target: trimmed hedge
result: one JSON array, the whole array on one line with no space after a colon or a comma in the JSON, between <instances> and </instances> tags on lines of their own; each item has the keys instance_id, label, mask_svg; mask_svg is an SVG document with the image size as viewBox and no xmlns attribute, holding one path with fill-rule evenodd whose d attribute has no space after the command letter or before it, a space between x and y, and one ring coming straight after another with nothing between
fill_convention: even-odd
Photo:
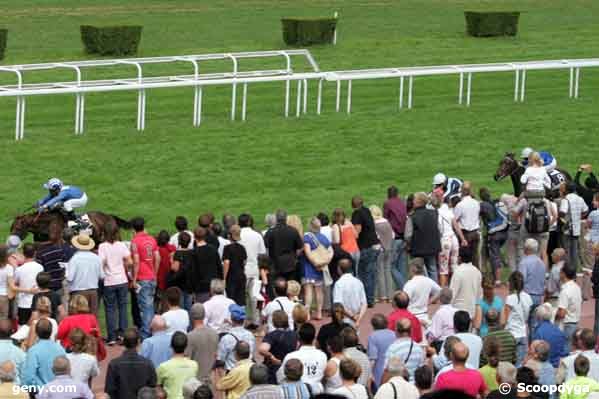
<instances>
[{"instance_id":1,"label":"trimmed hedge","mask_svg":"<svg viewBox=\"0 0 599 399\"><path fill-rule=\"evenodd\" d=\"M132 55L137 53L142 31L142 26L120 26L100 27L85 25L80 26L81 38L86 52L91 54L110 55Z\"/></svg>"},{"instance_id":2,"label":"trimmed hedge","mask_svg":"<svg viewBox=\"0 0 599 399\"><path fill-rule=\"evenodd\" d=\"M478 37L503 36L513 36L517 35L520 12L483 12L465 11L466 27L468 35Z\"/></svg>"},{"instance_id":3,"label":"trimmed hedge","mask_svg":"<svg viewBox=\"0 0 599 399\"><path fill-rule=\"evenodd\" d=\"M4 59L4 57L7 41L7 36L8 30L6 29L0 29L0 60Z\"/></svg>"},{"instance_id":4,"label":"trimmed hedge","mask_svg":"<svg viewBox=\"0 0 599 399\"><path fill-rule=\"evenodd\" d=\"M298 18L281 18L283 34L283 40L287 45L306 46L314 44L328 44L332 43L337 22L336 18L301 19Z\"/></svg>"}]
</instances>

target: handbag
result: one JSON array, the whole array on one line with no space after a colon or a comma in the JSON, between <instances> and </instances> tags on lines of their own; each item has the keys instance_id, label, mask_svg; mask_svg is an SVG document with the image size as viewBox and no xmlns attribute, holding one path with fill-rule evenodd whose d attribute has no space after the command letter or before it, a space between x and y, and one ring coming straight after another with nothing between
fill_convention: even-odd
<instances>
[{"instance_id":1,"label":"handbag","mask_svg":"<svg viewBox=\"0 0 599 399\"><path fill-rule=\"evenodd\" d=\"M314 250L311 251L311 261L316 269L322 271L323 268L328 265L331 260L331 255L327 248L324 247L313 233L309 233L310 237L314 240L317 246Z\"/></svg>"}]
</instances>

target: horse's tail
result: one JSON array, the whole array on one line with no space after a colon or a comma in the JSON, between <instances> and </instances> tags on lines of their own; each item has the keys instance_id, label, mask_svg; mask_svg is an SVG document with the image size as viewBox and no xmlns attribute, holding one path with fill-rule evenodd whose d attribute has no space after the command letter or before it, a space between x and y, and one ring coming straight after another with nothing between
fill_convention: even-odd
<instances>
[{"instance_id":1,"label":"horse's tail","mask_svg":"<svg viewBox=\"0 0 599 399\"><path fill-rule=\"evenodd\" d=\"M118 227L124 229L131 229L132 227L130 222L115 215L110 215L115 221Z\"/></svg>"}]
</instances>

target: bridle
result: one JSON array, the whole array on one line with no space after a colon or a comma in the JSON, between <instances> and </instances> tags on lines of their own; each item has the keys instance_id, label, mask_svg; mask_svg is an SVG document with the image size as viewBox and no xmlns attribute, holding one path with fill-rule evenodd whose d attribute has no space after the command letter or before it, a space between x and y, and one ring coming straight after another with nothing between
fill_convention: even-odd
<instances>
[{"instance_id":1,"label":"bridle","mask_svg":"<svg viewBox=\"0 0 599 399\"><path fill-rule=\"evenodd\" d=\"M502 176L500 176L500 179L502 179L509 176L511 177L512 176L517 172L519 164L518 163L516 159L514 159L513 155L505 155L504 160L503 158L502 164L506 163L507 164L509 163L511 166L511 171L508 173ZM502 167L502 171L503 173L503 169Z\"/></svg>"}]
</instances>

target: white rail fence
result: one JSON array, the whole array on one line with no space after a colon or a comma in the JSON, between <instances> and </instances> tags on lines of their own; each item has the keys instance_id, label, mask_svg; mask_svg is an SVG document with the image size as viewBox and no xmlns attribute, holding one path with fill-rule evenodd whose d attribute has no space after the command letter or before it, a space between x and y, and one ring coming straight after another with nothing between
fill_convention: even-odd
<instances>
[{"instance_id":1,"label":"white rail fence","mask_svg":"<svg viewBox=\"0 0 599 399\"><path fill-rule=\"evenodd\" d=\"M469 106L471 102L472 78L474 73L513 72L515 77L514 92L514 102L524 102L527 72L539 70L569 70L569 98L578 98L581 68L599 67L599 59L556 60L500 63L410 67L322 72L309 50L270 51L121 59L17 65L0 67L0 72L14 74L17 79L16 84L0 86L0 97L16 97L15 140L22 140L24 136L26 101L27 96L61 94L75 94L76 99L75 114L75 134L82 134L84 130L85 94L95 92L138 91L137 128L140 132L145 129L146 91L152 89L186 87L194 87L193 126L200 126L202 119L202 108L203 90L204 86L231 85L231 120L236 120L237 86L243 85L241 119L246 120L247 108L248 84L260 83L285 82L284 115L289 117L291 97L291 82L297 82L296 117L308 111L308 81L314 80L318 81L316 112L321 114L323 81L336 82L336 112L340 111L341 104L342 82L347 81L347 101L346 112L350 114L352 103L352 84L354 80L399 79L399 109L404 108L404 85L407 78L407 108L413 108L414 77L449 75L459 75L458 103ZM83 68L131 65L137 72L136 76L119 79L97 80L83 80ZM24 83L25 72L54 70L72 69L77 80L66 82ZM162 64L167 63L188 63L193 69L193 74L169 76L145 76L143 66L149 64ZM285 63L281 69L239 71L239 59L281 58ZM227 71L214 73L201 73L201 63L216 60L230 60L232 69ZM294 72L292 57L302 57L308 64L310 72Z\"/></svg>"}]
</instances>

